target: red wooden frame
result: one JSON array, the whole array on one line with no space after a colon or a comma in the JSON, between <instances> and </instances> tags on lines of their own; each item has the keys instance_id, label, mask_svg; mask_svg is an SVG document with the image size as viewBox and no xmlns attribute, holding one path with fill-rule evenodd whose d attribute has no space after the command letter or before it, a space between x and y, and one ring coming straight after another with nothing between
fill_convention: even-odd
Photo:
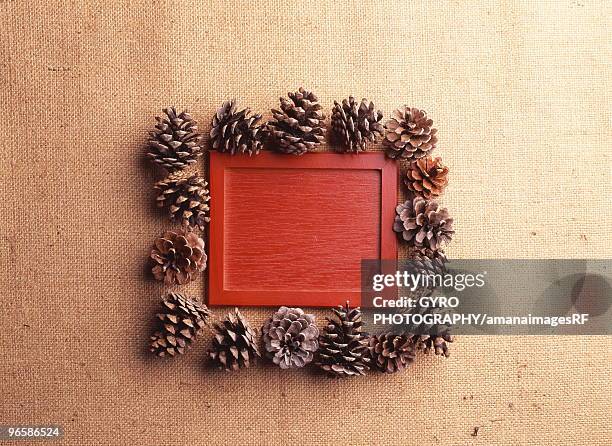
<instances>
[{"instance_id":1,"label":"red wooden frame","mask_svg":"<svg viewBox=\"0 0 612 446\"><path fill-rule=\"evenodd\" d=\"M222 154L211 151L210 164L211 213L209 245L209 291L208 301L210 305L273 306L336 306L350 299L351 305L359 305L361 296L360 267L362 258L397 259L397 240L392 228L397 200L398 169L396 162L386 159L383 153L373 152L359 154L309 153L301 157L265 152L253 157Z\"/></svg>"}]
</instances>

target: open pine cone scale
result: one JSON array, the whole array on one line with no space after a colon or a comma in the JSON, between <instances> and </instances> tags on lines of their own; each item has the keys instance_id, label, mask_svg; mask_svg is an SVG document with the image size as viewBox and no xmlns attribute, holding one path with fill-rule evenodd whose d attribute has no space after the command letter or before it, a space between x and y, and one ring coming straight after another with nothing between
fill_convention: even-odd
<instances>
[{"instance_id":1,"label":"open pine cone scale","mask_svg":"<svg viewBox=\"0 0 612 446\"><path fill-rule=\"evenodd\" d=\"M225 320L221 323L214 325L213 329L214 335L212 348L208 351L208 355L214 365L218 368L228 371L236 371L240 369L250 367L260 355L257 343L256 331L250 325L237 308L234 311L229 313Z\"/></svg>"},{"instance_id":2,"label":"open pine cone scale","mask_svg":"<svg viewBox=\"0 0 612 446\"><path fill-rule=\"evenodd\" d=\"M248 108L238 111L234 100L224 102L215 115L212 122L212 127L210 134L213 149L222 152L230 153L232 155L239 154L257 155L261 149L263 144L264 128L258 124L262 116L259 114L250 115L251 111Z\"/></svg>"},{"instance_id":3,"label":"open pine cone scale","mask_svg":"<svg viewBox=\"0 0 612 446\"><path fill-rule=\"evenodd\" d=\"M207 187L208 183L196 174L180 171L170 175L165 179L156 183L155 187L158 191L157 203L158 207L167 207L172 221L179 222L185 227L204 229L206 223L210 222L209 213L209 206L210 196Z\"/></svg>"},{"instance_id":4,"label":"open pine cone scale","mask_svg":"<svg viewBox=\"0 0 612 446\"><path fill-rule=\"evenodd\" d=\"M318 348L319 331L315 324L315 317L311 314L305 314L301 308L293 308L281 307L266 323L262 330L264 343L267 356L272 359L274 363L284 369L302 367L313 360L314 355Z\"/></svg>"},{"instance_id":5,"label":"open pine cone scale","mask_svg":"<svg viewBox=\"0 0 612 446\"><path fill-rule=\"evenodd\" d=\"M432 128L433 120L427 117L426 111L411 107L406 107L396 110L393 117L386 123L385 127L387 129L384 142L387 149L387 154L390 158L397 159L417 159L427 155L436 148L437 139L437 129Z\"/></svg>"},{"instance_id":6,"label":"open pine cone scale","mask_svg":"<svg viewBox=\"0 0 612 446\"><path fill-rule=\"evenodd\" d=\"M157 239L151 252L151 257L155 263L152 271L156 279L164 282L168 285L172 285L177 284L181 285L193 280L196 274L204 270L206 266L207 256L204 251L204 241L193 232L187 232L182 231L167 231L163 233L161 237Z\"/></svg>"},{"instance_id":7,"label":"open pine cone scale","mask_svg":"<svg viewBox=\"0 0 612 446\"><path fill-rule=\"evenodd\" d=\"M201 155L202 149L200 145L201 136L197 131L197 127L196 123L187 111L179 112L173 107L169 107L162 110L166 114L166 118L156 117L157 123L154 131L150 133L149 147L147 153L147 157L153 162L163 167L169 171L181 170L190 165L196 163L197 157Z\"/></svg>"},{"instance_id":8,"label":"open pine cone scale","mask_svg":"<svg viewBox=\"0 0 612 446\"><path fill-rule=\"evenodd\" d=\"M334 101L331 122L334 139L340 143L341 147L340 151L344 151L357 153L365 150L368 142L374 142L378 136L382 135L384 130L383 126L379 123L383 116L381 112L375 109L373 102L368 102L365 98L358 102L352 96L339 103Z\"/></svg>"},{"instance_id":9,"label":"open pine cone scale","mask_svg":"<svg viewBox=\"0 0 612 446\"><path fill-rule=\"evenodd\" d=\"M210 310L205 305L178 293L170 292L162 301L162 312L157 315L159 320L160 328L151 337L150 351L159 356L172 356L185 353L186 349L192 344L196 337L200 335L207 322L210 315Z\"/></svg>"},{"instance_id":10,"label":"open pine cone scale","mask_svg":"<svg viewBox=\"0 0 612 446\"><path fill-rule=\"evenodd\" d=\"M413 363L416 355L416 345L411 338L405 335L397 335L389 333L374 336L370 336L368 345L370 357L374 366L381 371L387 373L393 373L401 371Z\"/></svg>"},{"instance_id":11,"label":"open pine cone scale","mask_svg":"<svg viewBox=\"0 0 612 446\"><path fill-rule=\"evenodd\" d=\"M313 92L300 88L297 92L289 93L287 98L280 97L280 110L272 109L273 119L267 124L267 131L268 137L275 149L280 152L297 155L301 155L315 148L324 141L325 130L323 123L325 117L317 97Z\"/></svg>"},{"instance_id":12,"label":"open pine cone scale","mask_svg":"<svg viewBox=\"0 0 612 446\"><path fill-rule=\"evenodd\" d=\"M434 158L430 156L426 156L418 159L411 162L406 173L405 183L409 191L418 196L428 199L435 198L439 196L443 193L444 189L448 183L448 167L443 165L440 157Z\"/></svg>"}]
</instances>

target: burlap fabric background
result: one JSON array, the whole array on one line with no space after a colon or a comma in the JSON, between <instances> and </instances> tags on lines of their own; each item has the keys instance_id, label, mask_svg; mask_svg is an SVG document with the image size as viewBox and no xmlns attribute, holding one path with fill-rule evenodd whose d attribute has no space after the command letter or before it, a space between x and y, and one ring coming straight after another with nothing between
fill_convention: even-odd
<instances>
[{"instance_id":1,"label":"burlap fabric background","mask_svg":"<svg viewBox=\"0 0 612 446\"><path fill-rule=\"evenodd\" d=\"M204 369L205 338L184 358L166 362L150 358L144 348L162 287L146 275L145 262L152 239L169 223L153 206L154 174L142 157L146 135L162 105L173 104L189 108L205 130L215 107L229 97L262 112L277 104L277 97L302 85L315 89L326 106L352 93L372 99L387 114L403 102L427 109L440 128L440 154L452 170L445 202L455 216L457 233L448 254L455 257L610 257L612 253L610 134L610 9L607 1L403 2L304 2L253 0L249 2L163 1L49 2L51 1L0 1L2 138L0 203L1 325L0 423L58 423L66 428L65 445L256 444L488 444L610 444L610 367L612 342L609 338L463 337L454 345L449 360L424 359L406 374L339 381L323 379L301 370L291 374L266 365L232 375ZM268 310L244 309L254 324L261 325ZM200 282L187 287L191 293L203 293Z\"/></svg>"}]
</instances>

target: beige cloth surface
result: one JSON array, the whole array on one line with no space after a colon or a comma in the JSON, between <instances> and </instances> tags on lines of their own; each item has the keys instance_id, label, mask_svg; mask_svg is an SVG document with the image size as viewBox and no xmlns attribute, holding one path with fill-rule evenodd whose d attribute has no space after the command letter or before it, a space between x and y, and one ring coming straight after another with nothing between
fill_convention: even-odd
<instances>
[{"instance_id":1,"label":"beige cloth surface","mask_svg":"<svg viewBox=\"0 0 612 446\"><path fill-rule=\"evenodd\" d=\"M145 264L151 242L169 222L153 207L155 173L143 159L143 146L155 114L168 103L188 108L207 131L214 108L229 97L262 112L277 105L277 97L302 85L315 89L326 107L350 94L374 100L386 115L403 103L426 109L440 128L439 154L452 169L445 202L455 217L457 234L448 252L451 257L609 258L612 253L610 131L611 73L610 3L606 1L450 1L306 2L253 0L249 2L157 1L50 2L52 1L0 1L0 96L3 112L0 160L0 260L1 326L0 423L57 423L66 429L65 445L257 444L462 445L610 444L610 370L612 341L606 337L462 337L453 346L450 359L425 358L405 374L339 381L324 379L304 371L282 372L268 365L230 375L206 370L202 362L209 339L202 339L188 355L170 362L151 358L144 348L163 287L146 276ZM269 312L261 309L243 310L259 326ZM199 282L186 288L197 295L204 292Z\"/></svg>"}]
</instances>

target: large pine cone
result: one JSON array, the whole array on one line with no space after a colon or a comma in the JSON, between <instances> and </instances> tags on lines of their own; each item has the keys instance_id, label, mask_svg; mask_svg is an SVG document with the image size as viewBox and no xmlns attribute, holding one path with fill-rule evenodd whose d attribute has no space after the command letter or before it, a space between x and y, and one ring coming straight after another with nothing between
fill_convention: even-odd
<instances>
[{"instance_id":1,"label":"large pine cone","mask_svg":"<svg viewBox=\"0 0 612 446\"><path fill-rule=\"evenodd\" d=\"M315 324L315 316L311 314L305 314L301 308L288 308L283 306L267 321L262 330L264 343L267 356L283 369L302 367L311 362L318 347L319 331Z\"/></svg>"},{"instance_id":2,"label":"large pine cone","mask_svg":"<svg viewBox=\"0 0 612 446\"><path fill-rule=\"evenodd\" d=\"M437 129L432 128L433 121L427 117L427 113L419 109L404 106L403 108L395 111L394 116L386 124L386 133L384 143L387 148L387 155L393 159L417 159L425 156L435 149L437 141Z\"/></svg>"},{"instance_id":3,"label":"large pine cone","mask_svg":"<svg viewBox=\"0 0 612 446\"><path fill-rule=\"evenodd\" d=\"M157 239L151 253L151 257L155 263L152 271L156 279L164 282L168 285L180 284L181 285L189 282L194 279L197 274L206 268L207 256L204 251L204 241L193 232L186 232L183 230L165 231L160 238Z\"/></svg>"},{"instance_id":4,"label":"large pine cone","mask_svg":"<svg viewBox=\"0 0 612 446\"><path fill-rule=\"evenodd\" d=\"M405 181L407 188L416 196L420 196L427 199L438 197L443 193L444 189L448 183L448 167L442 164L440 157L434 158L430 156L426 156L411 162L407 170Z\"/></svg>"},{"instance_id":5,"label":"large pine cone","mask_svg":"<svg viewBox=\"0 0 612 446\"><path fill-rule=\"evenodd\" d=\"M280 110L272 109L274 119L268 123L269 138L277 151L290 154L301 155L314 148L323 142L325 130L323 124L325 116L321 110L321 106L315 94L300 87L296 93L288 93L289 99L280 97Z\"/></svg>"},{"instance_id":6,"label":"large pine cone","mask_svg":"<svg viewBox=\"0 0 612 446\"><path fill-rule=\"evenodd\" d=\"M209 350L208 355L216 367L230 371L235 371L243 368L247 368L255 362L256 358L261 356L257 346L256 333L243 317L236 307L233 313L229 313L227 317L222 324L215 324L214 329L213 347Z\"/></svg>"},{"instance_id":7,"label":"large pine cone","mask_svg":"<svg viewBox=\"0 0 612 446\"><path fill-rule=\"evenodd\" d=\"M365 98L358 102L352 96L347 99L344 99L341 104L335 101L332 112L331 123L334 138L342 145L344 151L357 153L365 150L368 141L375 142L377 138L382 135L384 130L380 121L383 116L382 112L374 109L374 103L368 102Z\"/></svg>"},{"instance_id":8,"label":"large pine cone","mask_svg":"<svg viewBox=\"0 0 612 446\"><path fill-rule=\"evenodd\" d=\"M185 227L198 228L203 231L206 222L210 222L209 213L209 204L210 196L207 187L208 183L196 174L181 171L170 174L166 179L155 184L155 188L159 191L157 202L158 207L167 207L172 221L179 222Z\"/></svg>"},{"instance_id":9,"label":"large pine cone","mask_svg":"<svg viewBox=\"0 0 612 446\"><path fill-rule=\"evenodd\" d=\"M368 345L369 349L369 354L373 365L379 370L386 373L393 373L401 371L410 365L414 361L416 354L416 346L410 337L403 335L398 335L389 333L378 335L370 336Z\"/></svg>"},{"instance_id":10,"label":"large pine cone","mask_svg":"<svg viewBox=\"0 0 612 446\"><path fill-rule=\"evenodd\" d=\"M396 232L401 233L405 240L418 248L428 248L434 251L441 249L443 244L450 242L454 233L453 226L453 219L450 217L446 208L440 208L438 203L434 201L429 201L418 197L397 206L395 220L393 228Z\"/></svg>"},{"instance_id":11,"label":"large pine cone","mask_svg":"<svg viewBox=\"0 0 612 446\"><path fill-rule=\"evenodd\" d=\"M150 133L149 146L147 156L155 163L165 168L169 171L181 170L197 161L197 157L201 154L202 149L199 144L200 136L197 132L197 127L196 123L190 115L185 111L178 113L174 107L168 107L162 111L168 116L164 118L156 117L157 122L155 131Z\"/></svg>"},{"instance_id":12,"label":"large pine cone","mask_svg":"<svg viewBox=\"0 0 612 446\"><path fill-rule=\"evenodd\" d=\"M162 312L157 315L160 321L160 328L151 338L151 342L150 351L159 356L173 356L177 354L183 354L185 351L202 331L210 315L209 309L204 305L181 294L170 292L162 301Z\"/></svg>"},{"instance_id":13,"label":"large pine cone","mask_svg":"<svg viewBox=\"0 0 612 446\"><path fill-rule=\"evenodd\" d=\"M244 109L240 111L236 111L236 105L234 99L223 103L216 113L212 121L212 128L210 132L211 139L213 143L213 149L222 152L227 152L233 155L240 153L249 155L258 154L262 146L262 140L264 133L262 126L258 125L262 116L259 114L250 115L250 109Z\"/></svg>"},{"instance_id":14,"label":"large pine cone","mask_svg":"<svg viewBox=\"0 0 612 446\"><path fill-rule=\"evenodd\" d=\"M359 306L351 310L348 301L345 307L340 306L332 310L337 317L338 321L328 318L328 324L324 332L320 337L319 342L320 346L317 365L331 376L338 377L346 377L366 374L370 360L367 347L368 341L366 336L362 331L362 316Z\"/></svg>"}]
</instances>

